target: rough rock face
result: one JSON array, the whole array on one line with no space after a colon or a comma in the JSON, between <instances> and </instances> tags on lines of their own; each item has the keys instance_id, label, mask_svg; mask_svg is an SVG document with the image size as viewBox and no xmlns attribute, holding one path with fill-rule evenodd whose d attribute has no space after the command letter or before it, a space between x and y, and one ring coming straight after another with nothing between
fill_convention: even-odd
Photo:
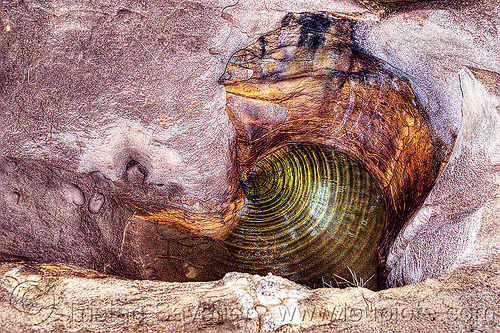
<instances>
[{"instance_id":1,"label":"rough rock face","mask_svg":"<svg viewBox=\"0 0 500 333\"><path fill-rule=\"evenodd\" d=\"M0 203L2 215L1 251L3 256L14 256L44 262L71 262L77 265L112 274L123 275L125 272L118 245L121 241L125 224L132 213L131 209L113 196L110 190L112 183L97 172L83 176L57 168L49 168L38 160L5 158L0 165L0 188L5 198ZM129 275L134 275L134 269L130 268Z\"/></svg>"},{"instance_id":2,"label":"rough rock face","mask_svg":"<svg viewBox=\"0 0 500 333\"><path fill-rule=\"evenodd\" d=\"M162 331L179 332L324 332L340 331L359 332L415 331L434 332L467 331L496 332L499 328L498 289L500 285L498 277L500 268L497 259L485 264L459 268L452 274L418 284L375 292L362 288L326 288L310 290L277 276L261 276L230 272L222 280L200 283L174 283L121 280L67 267L53 266L38 267L3 264L0 268L0 296L4 301L0 302L0 317L4 332L121 332L125 331L142 332Z\"/></svg>"},{"instance_id":3,"label":"rough rock face","mask_svg":"<svg viewBox=\"0 0 500 333\"><path fill-rule=\"evenodd\" d=\"M147 281L125 281L60 266L33 266L8 263L1 265L0 314L4 331L106 331L170 329L175 330L247 331L416 330L498 330L498 274L500 154L500 99L499 22L498 1L424 1L386 6L383 1L324 1L208 2L69 2L55 1L2 2L0 9L0 143L0 251L3 260L30 260L71 263L103 273L154 279L166 262L157 263L163 253L147 253L144 245L157 240L151 234L159 225L132 216L145 208L214 216L214 229L239 197L239 189L232 186L235 131L225 111L225 91L217 82L232 54L257 40L259 36L278 27L286 12L332 11L358 21L353 32L358 47L398 69L421 99L434 135L440 136L445 150L454 149L446 168L421 209L410 219L388 252L389 287L404 286L375 293L364 289L307 289L280 278L230 274L216 282L182 284ZM172 269L188 280L194 268L182 262ZM342 305L340 316L326 321L310 313L317 310L330 319ZM282 315L295 309L312 320ZM224 316L224 307L236 316ZM375 318L368 316L374 308Z\"/></svg>"},{"instance_id":4,"label":"rough rock face","mask_svg":"<svg viewBox=\"0 0 500 333\"><path fill-rule=\"evenodd\" d=\"M426 277L437 277L460 266L484 261L497 252L496 235L498 229L496 225L499 189L498 174L499 149L498 132L499 117L498 108L498 83L500 67L498 56L498 8L487 2L464 7L460 9L418 10L388 17L379 24L367 24L357 30L359 42L373 54L385 60L408 75L416 90L421 89L420 96L424 103L436 132L442 136L443 140L458 135L453 153L447 167L422 208L409 222L392 247L387 263L390 272L389 285L394 286L423 281ZM462 124L459 130L457 125L461 120Z\"/></svg>"},{"instance_id":5,"label":"rough rock face","mask_svg":"<svg viewBox=\"0 0 500 333\"><path fill-rule=\"evenodd\" d=\"M478 79L468 70L462 70L460 76L463 95L463 124L458 136L456 146L448 164L440 179L418 213L409 221L405 230L401 232L393 246L387 264L390 270L389 285L396 286L423 281L426 277L436 277L452 271L458 267L487 261L498 252L497 237L497 225L499 200L498 165L500 143L497 136L500 123L498 103L498 95L492 94L492 86L489 92L481 82L492 77L497 81L500 77L495 73L475 70ZM428 243L441 245L429 248Z\"/></svg>"}]
</instances>

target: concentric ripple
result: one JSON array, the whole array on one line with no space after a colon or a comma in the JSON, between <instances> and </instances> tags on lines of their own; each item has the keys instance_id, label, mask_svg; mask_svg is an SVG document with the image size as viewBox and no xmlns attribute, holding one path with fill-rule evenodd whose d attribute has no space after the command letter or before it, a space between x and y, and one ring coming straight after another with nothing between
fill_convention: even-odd
<instances>
[{"instance_id":1,"label":"concentric ripple","mask_svg":"<svg viewBox=\"0 0 500 333\"><path fill-rule=\"evenodd\" d=\"M323 146L290 144L282 147L261 158L247 174L243 182L248 201L239 218L238 226L225 241L226 252L217 256L219 268L225 271L234 270L264 275L269 272L315 287L325 283L367 281L376 274L376 252L386 222L384 200L378 185L360 163L346 155Z\"/></svg>"}]
</instances>

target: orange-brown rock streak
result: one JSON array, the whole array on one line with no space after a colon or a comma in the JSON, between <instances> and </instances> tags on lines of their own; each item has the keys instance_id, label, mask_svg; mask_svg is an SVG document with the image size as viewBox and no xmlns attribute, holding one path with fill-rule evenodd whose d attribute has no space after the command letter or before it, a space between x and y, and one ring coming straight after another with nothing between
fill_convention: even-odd
<instances>
[{"instance_id":1,"label":"orange-brown rock streak","mask_svg":"<svg viewBox=\"0 0 500 333\"><path fill-rule=\"evenodd\" d=\"M123 197L120 198L134 208L136 217L157 224L181 229L197 236L204 236L218 240L225 239L228 235L236 226L235 218L245 201L244 194L238 178L237 170L234 164L236 162L236 152L234 140L232 140L231 147L231 158L233 165L227 166L227 173L226 177L231 185L226 189L219 200L212 199L208 200L203 200L199 198L184 198L184 200L177 200L171 197L167 203L163 202L157 205L149 205Z\"/></svg>"},{"instance_id":2,"label":"orange-brown rock streak","mask_svg":"<svg viewBox=\"0 0 500 333\"><path fill-rule=\"evenodd\" d=\"M232 230L235 226L234 219L245 201L241 187L237 177L231 176L235 185L227 190L228 200L221 203L214 200L210 200L205 202L195 198L189 201L177 202L173 199L170 202L171 207L166 208L164 207L160 208L151 206L146 208L128 200L127 203L136 209L135 214L136 217L158 224L163 224L184 229L196 235L205 236L216 239L224 239Z\"/></svg>"},{"instance_id":3,"label":"orange-brown rock streak","mask_svg":"<svg viewBox=\"0 0 500 333\"><path fill-rule=\"evenodd\" d=\"M235 226L233 220L244 202L243 197L230 202L214 206L213 211L199 213L195 212L191 212L184 207L180 208L169 208L156 211L149 211L137 208L138 210L135 215L140 218L159 224L165 224L185 229L197 235L210 237L216 239L224 239L232 230Z\"/></svg>"}]
</instances>

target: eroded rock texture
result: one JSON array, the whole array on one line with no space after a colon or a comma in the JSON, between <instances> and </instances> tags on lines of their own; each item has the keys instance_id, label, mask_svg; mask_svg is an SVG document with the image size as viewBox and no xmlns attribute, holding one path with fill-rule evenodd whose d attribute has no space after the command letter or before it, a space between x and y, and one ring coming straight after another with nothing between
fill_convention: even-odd
<instances>
[{"instance_id":1,"label":"eroded rock texture","mask_svg":"<svg viewBox=\"0 0 500 333\"><path fill-rule=\"evenodd\" d=\"M393 245L388 261L389 284L393 286L422 281L427 277L436 277L462 266L485 261L499 249L493 240L498 232L497 220L498 194L499 183L498 178L498 75L500 68L498 57L498 8L489 2L471 4L460 9L417 10L389 17L379 26L369 24L357 30L359 40L364 47L409 75L416 89L421 89L426 92L419 95L430 115L431 122L445 142L449 136L459 135L450 162L423 207L412 219ZM462 119L462 126L459 130L452 124Z\"/></svg>"},{"instance_id":2,"label":"eroded rock texture","mask_svg":"<svg viewBox=\"0 0 500 333\"><path fill-rule=\"evenodd\" d=\"M232 180L232 158L230 150L233 129L224 113L223 89L215 83L221 63L209 54L210 39L218 37L218 31L224 19L204 5L193 3L171 3L136 5L96 3L92 4L55 2L40 4L36 2L24 4L12 2L3 4L2 57L2 122L3 126L1 155L42 159L47 163L80 173L97 171L115 183L114 195L139 207L147 207L149 212L167 209L208 217L226 211L235 194ZM202 60L203 66L195 65ZM197 24L201 19L205 24Z\"/></svg>"},{"instance_id":3,"label":"eroded rock texture","mask_svg":"<svg viewBox=\"0 0 500 333\"><path fill-rule=\"evenodd\" d=\"M24 259L71 263L106 273L138 278L192 280L202 272L199 264L210 251L192 251L198 247L205 249L214 241L210 236L224 234L227 212L238 208L241 191L234 185L236 132L226 112L225 90L217 82L231 56L277 28L287 12L328 12L357 21L353 29L355 46L387 62L409 81L427 114L431 133L441 140L444 152L456 147L434 190L389 248L387 264L389 286L412 285L375 293L361 289L311 291L280 278L230 274L220 281L190 284L118 280L63 267L2 265L0 307L4 331L91 331L156 330L269 331L353 329L364 330L497 330L498 245L499 115L498 3L494 1L427 1L385 6L383 1L360 1L363 5L347 1L260 2L104 2L27 1L1 3L0 61L1 195L0 249L4 260ZM280 305L305 309L343 307L352 320L336 320L283 318ZM236 317L189 319L193 309L209 312L225 304L235 310ZM374 320L358 318L359 309L401 309L412 309ZM196 231L198 235L170 232L166 217ZM211 231L201 236L197 218L211 218ZM285 111L274 107L277 121Z\"/></svg>"},{"instance_id":4,"label":"eroded rock texture","mask_svg":"<svg viewBox=\"0 0 500 333\"><path fill-rule=\"evenodd\" d=\"M419 101L406 80L394 74L388 65L358 50L352 39L353 21L323 13L290 14L283 18L280 28L260 37L256 43L234 54L220 80L226 87L228 113L237 130L237 162L243 179L251 166L262 156L288 143L318 143L353 156L372 174L383 190L387 214L387 225L383 241L379 251L380 261L384 266L389 247L407 219L414 213L428 193L442 167L447 156L439 136L432 135ZM358 249L345 246L349 252L358 253ZM356 265L359 275L364 275L363 269ZM338 223L349 223L347 219L339 219ZM383 267L381 271L383 278L387 273ZM359 231L353 227L352 233L357 235ZM365 242L359 238L360 247Z\"/></svg>"},{"instance_id":5,"label":"eroded rock texture","mask_svg":"<svg viewBox=\"0 0 500 333\"><path fill-rule=\"evenodd\" d=\"M113 195L112 184L99 173L81 175L52 166L50 167L38 160L6 158L2 160L0 167L0 189L3 195L1 203L2 217L0 238L2 259L10 259L21 258L43 262L66 262L108 273L133 277L137 275L131 267L126 272L120 253L120 246L126 221L133 215L131 209Z\"/></svg>"},{"instance_id":6,"label":"eroded rock texture","mask_svg":"<svg viewBox=\"0 0 500 333\"><path fill-rule=\"evenodd\" d=\"M6 301L0 302L0 317L5 332L79 331L112 332L132 331L139 332L159 331L184 332L204 331L215 332L317 332L350 331L358 332L415 331L447 332L451 331L471 331L496 332L499 328L498 294L494 291L499 287L499 268L497 260L483 264L460 268L452 274L418 284L376 292L361 288L326 288L310 290L277 276L262 276L237 273L229 273L221 280L203 283L169 283L153 281L126 281L97 275L92 272L57 266L21 266L7 263L0 266L0 296Z\"/></svg>"}]
</instances>

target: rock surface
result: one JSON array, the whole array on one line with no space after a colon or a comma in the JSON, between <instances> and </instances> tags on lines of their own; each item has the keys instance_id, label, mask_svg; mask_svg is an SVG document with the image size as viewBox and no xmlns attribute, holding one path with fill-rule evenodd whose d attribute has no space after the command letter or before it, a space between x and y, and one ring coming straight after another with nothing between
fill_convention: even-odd
<instances>
[{"instance_id":1,"label":"rock surface","mask_svg":"<svg viewBox=\"0 0 500 333\"><path fill-rule=\"evenodd\" d=\"M384 6L382 1L363 2L310 0L293 2L277 1L149 2L32 1L1 3L0 62L0 217L0 251L4 260L32 259L42 262L69 262L99 271L91 272L57 266L5 263L1 266L0 313L3 331L150 331L170 329L174 331L330 331L334 329L354 331L497 331L499 295L500 147L499 1L430 1ZM224 88L216 83L232 54L278 26L286 12L319 11L339 12L358 21L354 36L360 48L388 63L408 79L423 102L433 131L444 141L444 148L451 152L453 139L457 138L454 151L434 190L391 247L387 263L390 287L403 286L375 293L364 289L307 289L275 276L262 277L233 273L218 281L186 284L116 279L98 274L118 274L125 269L130 277L148 278L148 254L141 253L141 243L124 242L134 231L133 209L122 200L142 206L171 202L194 213L212 213L221 207L204 203L211 198L219 205L235 195L230 185L234 131L225 111ZM291 317L295 308L302 316ZM332 316L333 307L341 312Z\"/></svg>"},{"instance_id":2,"label":"rock surface","mask_svg":"<svg viewBox=\"0 0 500 333\"><path fill-rule=\"evenodd\" d=\"M228 273L222 280L202 283L170 283L154 281L121 280L67 267L55 266L25 266L17 264L3 264L0 268L0 316L3 332L154 332L158 331L181 332L203 331L208 332L321 332L344 331L354 332L421 331L445 332L454 331L498 331L500 325L498 303L500 299L497 291L500 287L498 258L488 263L461 268L449 275L412 285L375 292L362 288L349 288L345 289L327 288L311 290L282 278L270 275L264 277L239 273Z\"/></svg>"}]
</instances>

